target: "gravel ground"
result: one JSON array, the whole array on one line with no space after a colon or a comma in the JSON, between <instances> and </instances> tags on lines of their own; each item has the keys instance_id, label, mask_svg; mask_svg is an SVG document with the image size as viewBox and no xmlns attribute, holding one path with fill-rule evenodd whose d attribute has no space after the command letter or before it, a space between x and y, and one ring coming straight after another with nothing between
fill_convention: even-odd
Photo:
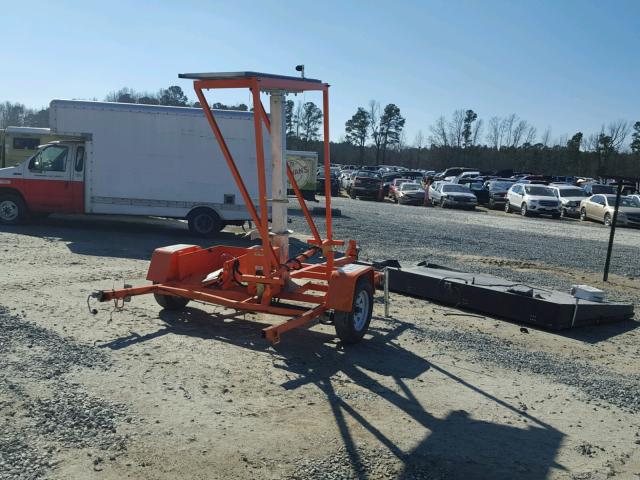
<instances>
[{"instance_id":1,"label":"gravel ground","mask_svg":"<svg viewBox=\"0 0 640 480\"><path fill-rule=\"evenodd\" d=\"M81 345L26 320L23 314L10 314L4 306L0 308L0 409L4 414L0 442L0 480L40 478L46 469L56 465L51 456L63 447L93 447L112 454L126 450L127 439L117 434L117 423L125 414L125 408L91 396L78 384L67 380L66 374L77 368L93 369L97 374L110 368L108 358L103 352L89 346Z\"/></svg>"},{"instance_id":2,"label":"gravel ground","mask_svg":"<svg viewBox=\"0 0 640 480\"><path fill-rule=\"evenodd\" d=\"M182 312L161 312L151 296L135 297L122 312L103 304L97 317L88 314L85 301L89 292L126 283L142 284L153 248L179 243L211 244L189 236L183 221L123 219L54 216L40 225L0 230L0 263L11 267L0 272L0 479L170 479L174 478L407 479L635 479L640 473L639 331L632 322L553 333L503 322L392 294L391 319L382 318L383 304L378 296L369 337L350 349L337 343L331 325L288 333L279 346L270 346L261 338L260 329L272 319L253 315L238 316L215 307L196 304ZM504 276L517 281L564 289L574 283L587 283L607 289L610 296L639 302L640 231L619 229L610 282L605 285L598 279L608 234L597 224L508 216L498 212L464 212L335 199L344 216L335 219L336 238L357 238L365 258L396 258L408 264L422 260ZM218 241L224 244L249 245L239 232L229 229ZM292 230L304 233L304 219L293 211ZM302 248L304 237L294 238L294 248Z\"/></svg>"}]
</instances>

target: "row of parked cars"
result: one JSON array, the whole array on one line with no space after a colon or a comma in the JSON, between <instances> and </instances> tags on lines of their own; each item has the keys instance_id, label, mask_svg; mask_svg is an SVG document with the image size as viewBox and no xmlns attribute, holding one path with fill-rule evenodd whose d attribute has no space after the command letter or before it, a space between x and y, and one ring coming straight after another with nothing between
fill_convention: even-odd
<instances>
[{"instance_id":1,"label":"row of parked cars","mask_svg":"<svg viewBox=\"0 0 640 480\"><path fill-rule=\"evenodd\" d=\"M599 221L608 226L613 222L616 186L596 183L590 179L581 181L575 177L546 177L530 174L516 174L506 177L483 175L479 170L457 167L448 169L443 172L404 169L400 167L383 167L343 168L335 167L335 177L332 181L332 195L334 182L337 196L342 188L351 198L369 198L380 201L387 198L399 204L410 205L424 205L427 195L433 205L449 208L475 209L477 205L484 205L491 209L503 209L508 213L517 212L524 216L547 215L553 218L570 217ZM627 185L621 200L617 221L619 225L640 226L640 195L634 192L634 186Z\"/></svg>"}]
</instances>

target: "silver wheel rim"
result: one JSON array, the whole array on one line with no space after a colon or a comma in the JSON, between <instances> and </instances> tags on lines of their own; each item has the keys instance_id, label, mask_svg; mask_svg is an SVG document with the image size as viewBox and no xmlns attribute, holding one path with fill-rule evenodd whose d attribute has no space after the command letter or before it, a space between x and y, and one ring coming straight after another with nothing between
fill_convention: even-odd
<instances>
[{"instance_id":1,"label":"silver wheel rim","mask_svg":"<svg viewBox=\"0 0 640 480\"><path fill-rule=\"evenodd\" d=\"M607 226L610 226L611 224L611 218L609 216L605 216L604 220L604 224Z\"/></svg>"},{"instance_id":2,"label":"silver wheel rim","mask_svg":"<svg viewBox=\"0 0 640 480\"><path fill-rule=\"evenodd\" d=\"M9 200L5 200L0 203L0 218L5 221L11 221L15 220L18 216L19 210L18 212L18 207L15 202Z\"/></svg>"},{"instance_id":3,"label":"silver wheel rim","mask_svg":"<svg viewBox=\"0 0 640 480\"><path fill-rule=\"evenodd\" d=\"M361 290L358 294L355 300L354 305L353 319L354 329L357 331L361 331L364 327L366 323L368 315L369 309L369 303L370 301L369 296L365 290Z\"/></svg>"}]
</instances>

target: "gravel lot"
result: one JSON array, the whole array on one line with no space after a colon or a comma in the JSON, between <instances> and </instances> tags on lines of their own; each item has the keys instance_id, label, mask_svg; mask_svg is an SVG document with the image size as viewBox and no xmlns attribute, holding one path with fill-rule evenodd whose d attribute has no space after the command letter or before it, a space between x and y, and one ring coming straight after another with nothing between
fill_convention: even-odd
<instances>
[{"instance_id":1,"label":"gravel lot","mask_svg":"<svg viewBox=\"0 0 640 480\"><path fill-rule=\"evenodd\" d=\"M0 229L0 458L0 479L166 479L179 478L404 479L548 479L640 478L640 338L636 322L585 328L560 334L515 325L392 294L391 318L382 319L383 305L378 297L369 337L356 347L344 348L335 339L331 325L289 333L277 347L267 345L259 334L266 317L236 315L212 306L193 304L181 313L162 312L151 297L137 297L120 312L102 304L96 317L87 313L86 298L92 290L143 282L151 253L157 246L202 242L189 236L183 222L55 216L39 225ZM358 238L364 258L395 258L407 263L424 260L563 289L576 282L604 287L611 297L630 299L640 309L640 230L618 229L609 284L600 281L608 233L601 225L568 220L529 218L488 211L469 212L404 206L339 198L334 203L343 213L334 223L337 238ZM214 243L249 244L238 231L227 231ZM294 210L292 230L304 233L304 219Z\"/></svg>"}]
</instances>

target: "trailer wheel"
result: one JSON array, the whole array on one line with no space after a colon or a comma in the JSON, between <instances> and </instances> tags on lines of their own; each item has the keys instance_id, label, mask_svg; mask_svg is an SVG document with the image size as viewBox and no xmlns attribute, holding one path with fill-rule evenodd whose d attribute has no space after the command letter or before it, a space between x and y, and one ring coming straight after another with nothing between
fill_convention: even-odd
<instances>
[{"instance_id":1,"label":"trailer wheel","mask_svg":"<svg viewBox=\"0 0 640 480\"><path fill-rule=\"evenodd\" d=\"M373 287L369 279L365 277L361 277L356 284L351 312L334 312L334 323L337 335L344 344L353 344L358 343L362 339L368 328L371 320L373 305Z\"/></svg>"},{"instance_id":2,"label":"trailer wheel","mask_svg":"<svg viewBox=\"0 0 640 480\"><path fill-rule=\"evenodd\" d=\"M21 223L28 217L28 210L22 198L16 195L8 194L0 196L0 224L11 225L16 225Z\"/></svg>"},{"instance_id":3,"label":"trailer wheel","mask_svg":"<svg viewBox=\"0 0 640 480\"><path fill-rule=\"evenodd\" d=\"M226 226L224 224L216 212L208 208L200 208L190 212L187 218L190 232L195 235L205 237L210 237L221 231Z\"/></svg>"},{"instance_id":4,"label":"trailer wheel","mask_svg":"<svg viewBox=\"0 0 640 480\"><path fill-rule=\"evenodd\" d=\"M163 309L172 311L179 310L183 308L189 303L190 299L186 298L169 295L154 293L154 297L156 301Z\"/></svg>"}]
</instances>

